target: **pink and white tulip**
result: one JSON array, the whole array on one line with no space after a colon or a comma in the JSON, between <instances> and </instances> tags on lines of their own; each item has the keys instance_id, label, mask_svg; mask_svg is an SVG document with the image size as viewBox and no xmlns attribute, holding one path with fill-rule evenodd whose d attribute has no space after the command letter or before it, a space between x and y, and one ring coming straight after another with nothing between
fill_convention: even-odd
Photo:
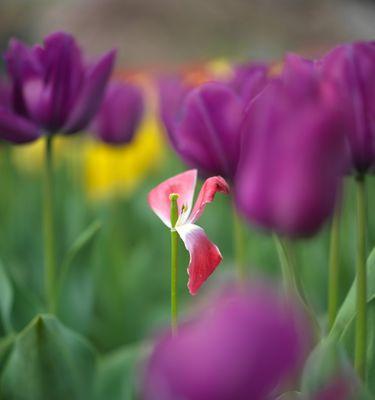
<instances>
[{"instance_id":1,"label":"pink and white tulip","mask_svg":"<svg viewBox=\"0 0 375 400\"><path fill-rule=\"evenodd\" d=\"M217 246L209 240L202 228L194 224L199 218L203 212L207 204L213 202L216 192L229 193L229 187L226 181L222 177L218 176L208 178L204 183L193 208L193 198L196 185L197 175L197 170L193 169L177 175L163 182L150 191L148 198L149 205L154 212L163 222L167 226L171 229L175 229L183 241L190 255L190 261L187 272L189 276L188 287L190 294L194 295L221 262L222 256ZM178 208L178 219L175 227L172 227L170 216L170 194L179 194L177 202Z\"/></svg>"}]
</instances>

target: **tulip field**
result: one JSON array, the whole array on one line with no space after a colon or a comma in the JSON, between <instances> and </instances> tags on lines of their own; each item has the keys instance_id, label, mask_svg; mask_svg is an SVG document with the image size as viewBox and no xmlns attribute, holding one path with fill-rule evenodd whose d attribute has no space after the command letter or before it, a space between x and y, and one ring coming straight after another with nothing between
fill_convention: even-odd
<instances>
[{"instance_id":1,"label":"tulip field","mask_svg":"<svg viewBox=\"0 0 375 400\"><path fill-rule=\"evenodd\" d=\"M0 80L0 400L370 400L375 398L375 222L371 206L375 200L375 42L363 41L341 44L311 59L291 52L276 60L210 60L181 68L126 71L115 48L94 56L72 34L58 30L37 43L11 38L3 56Z\"/></svg>"}]
</instances>

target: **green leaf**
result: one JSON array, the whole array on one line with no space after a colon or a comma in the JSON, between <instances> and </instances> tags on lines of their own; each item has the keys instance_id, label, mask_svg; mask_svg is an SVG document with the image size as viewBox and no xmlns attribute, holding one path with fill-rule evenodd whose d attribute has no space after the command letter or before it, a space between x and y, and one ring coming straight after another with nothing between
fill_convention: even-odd
<instances>
[{"instance_id":1,"label":"green leaf","mask_svg":"<svg viewBox=\"0 0 375 400\"><path fill-rule=\"evenodd\" d=\"M84 338L62 325L55 317L47 315L39 315L23 331L18 334L6 361L0 382L0 398L11 400L83 400L92 398L93 381L95 376L96 354L93 348Z\"/></svg>"},{"instance_id":2,"label":"green leaf","mask_svg":"<svg viewBox=\"0 0 375 400\"><path fill-rule=\"evenodd\" d=\"M329 335L329 336L338 340L344 335L346 330L347 330L354 319L356 314L356 279L355 279L340 309L338 313L334 324ZM367 260L367 278L368 286L367 297L367 301L370 302L375 298L375 247L370 254Z\"/></svg>"},{"instance_id":3,"label":"green leaf","mask_svg":"<svg viewBox=\"0 0 375 400\"><path fill-rule=\"evenodd\" d=\"M70 248L65 256L61 267L60 280L60 289L69 271L72 262L77 255L85 246L89 244L101 227L101 223L98 221L94 221L79 235Z\"/></svg>"},{"instance_id":4,"label":"green leaf","mask_svg":"<svg viewBox=\"0 0 375 400\"><path fill-rule=\"evenodd\" d=\"M8 276L3 265L0 260L0 313L1 321L3 325L4 329L7 333L12 332L11 313L13 302L14 295L12 286Z\"/></svg>"},{"instance_id":5,"label":"green leaf","mask_svg":"<svg viewBox=\"0 0 375 400\"><path fill-rule=\"evenodd\" d=\"M367 387L371 394L375 397L375 299L373 299L367 303L367 347L366 370L366 377ZM351 357L354 359L355 328L355 317L348 325L340 339L340 341L346 349Z\"/></svg>"},{"instance_id":6,"label":"green leaf","mask_svg":"<svg viewBox=\"0 0 375 400\"><path fill-rule=\"evenodd\" d=\"M5 362L7 357L11 349L15 339L16 335L15 334L11 334L7 336L0 339L0 374Z\"/></svg>"},{"instance_id":7,"label":"green leaf","mask_svg":"<svg viewBox=\"0 0 375 400\"><path fill-rule=\"evenodd\" d=\"M306 397L303 396L302 393L295 391L289 391L291 392L284 393L280 396L275 399L276 400L307 400Z\"/></svg>"},{"instance_id":8,"label":"green leaf","mask_svg":"<svg viewBox=\"0 0 375 400\"><path fill-rule=\"evenodd\" d=\"M305 364L302 377L301 390L304 396L309 399L313 399L333 385L339 385L345 389L348 399L363 400L369 400L368 394L365 391L356 375L350 362L342 346L332 338L324 338L317 345L310 355Z\"/></svg>"},{"instance_id":9,"label":"green leaf","mask_svg":"<svg viewBox=\"0 0 375 400\"><path fill-rule=\"evenodd\" d=\"M96 400L118 399L125 400L133 400L137 398L137 373L139 366L150 350L150 346L146 344L128 346L118 350L104 357L99 361L98 372L96 383Z\"/></svg>"}]
</instances>

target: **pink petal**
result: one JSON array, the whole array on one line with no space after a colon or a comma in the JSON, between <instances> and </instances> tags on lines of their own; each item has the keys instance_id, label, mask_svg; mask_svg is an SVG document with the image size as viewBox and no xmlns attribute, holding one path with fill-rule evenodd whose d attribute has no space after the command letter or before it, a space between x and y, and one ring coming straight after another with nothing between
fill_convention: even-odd
<instances>
[{"instance_id":1,"label":"pink petal","mask_svg":"<svg viewBox=\"0 0 375 400\"><path fill-rule=\"evenodd\" d=\"M215 176L207 179L204 183L201 189L197 199L194 206L193 210L188 220L188 222L194 223L200 217L204 210L206 205L214 200L215 195L217 192L221 193L228 194L230 190L229 186L223 178L219 176Z\"/></svg>"},{"instance_id":2,"label":"pink petal","mask_svg":"<svg viewBox=\"0 0 375 400\"><path fill-rule=\"evenodd\" d=\"M148 196L148 202L150 207L161 220L170 228L170 201L169 197L171 193L175 193L179 194L178 203L179 214L181 218L181 223L187 220L191 210L197 176L197 170L189 170L185 172L168 179L151 190Z\"/></svg>"},{"instance_id":3,"label":"pink petal","mask_svg":"<svg viewBox=\"0 0 375 400\"><path fill-rule=\"evenodd\" d=\"M190 254L190 261L188 269L189 280L188 287L190 294L195 295L200 287L208 278L220 263L222 259L222 256L217 246L210 241L201 227L193 224L185 224L180 226L176 226L176 230L180 236Z\"/></svg>"}]
</instances>

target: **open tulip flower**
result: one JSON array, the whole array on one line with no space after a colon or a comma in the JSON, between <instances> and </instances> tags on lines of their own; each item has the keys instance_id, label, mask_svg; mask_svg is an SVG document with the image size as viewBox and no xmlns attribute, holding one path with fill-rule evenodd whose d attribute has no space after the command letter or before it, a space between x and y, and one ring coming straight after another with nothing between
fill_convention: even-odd
<instances>
[{"instance_id":1,"label":"open tulip flower","mask_svg":"<svg viewBox=\"0 0 375 400\"><path fill-rule=\"evenodd\" d=\"M188 285L189 291L192 295L196 294L201 285L205 282L222 260L222 256L217 246L210 241L202 228L194 224L202 214L207 204L212 202L217 192L225 193L229 193L229 187L225 180L219 176L208 178L204 183L193 208L192 206L197 177L197 170L189 170L164 181L156 187L149 193L148 200L150 207L161 220L171 229L175 229L183 241L190 254L190 261L188 269L189 280ZM178 218L176 224L172 227L171 218L171 204L170 195L177 194Z\"/></svg>"},{"instance_id":2,"label":"open tulip flower","mask_svg":"<svg viewBox=\"0 0 375 400\"><path fill-rule=\"evenodd\" d=\"M8 102L0 104L0 138L15 143L25 143L35 140L44 133L52 134L59 132L70 134L84 129L96 113L100 105L108 79L112 71L115 57L115 53L111 51L104 55L96 62L89 64L84 62L83 55L74 38L69 34L62 32L55 32L45 38L43 46L39 45L31 47L13 38L5 55L9 79L11 84L11 96Z\"/></svg>"}]
</instances>

